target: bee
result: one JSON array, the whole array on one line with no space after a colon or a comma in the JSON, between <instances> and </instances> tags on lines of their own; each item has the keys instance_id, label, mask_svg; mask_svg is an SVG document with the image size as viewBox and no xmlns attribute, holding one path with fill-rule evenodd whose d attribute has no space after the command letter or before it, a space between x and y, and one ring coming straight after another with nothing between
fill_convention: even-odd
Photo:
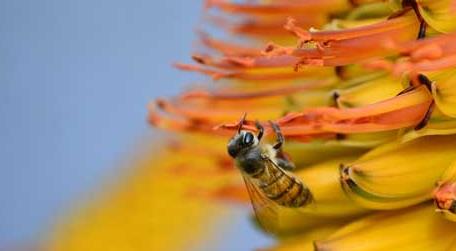
<instances>
[{"instance_id":1,"label":"bee","mask_svg":"<svg viewBox=\"0 0 456 251\"><path fill-rule=\"evenodd\" d=\"M293 174L289 172L295 168L294 164L286 157L282 150L282 146L284 142L284 138L278 125L269 121L278 141L273 145L269 144L260 144L264 131L263 127L257 120L256 125L259 134L255 135L251 131L242 130L245 119L245 114L239 123L237 133L229 142L227 148L229 155L235 160L236 166L240 169L256 215L259 222L267 231L274 232L272 224L276 224L276 220L278 212L282 207L289 208L299 208L304 206L312 201L312 196L308 188Z\"/></svg>"}]
</instances>

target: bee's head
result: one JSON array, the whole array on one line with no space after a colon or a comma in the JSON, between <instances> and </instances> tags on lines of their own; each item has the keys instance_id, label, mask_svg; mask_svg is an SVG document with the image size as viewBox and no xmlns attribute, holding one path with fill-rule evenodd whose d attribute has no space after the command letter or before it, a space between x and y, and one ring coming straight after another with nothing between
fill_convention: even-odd
<instances>
[{"instance_id":1,"label":"bee's head","mask_svg":"<svg viewBox=\"0 0 456 251\"><path fill-rule=\"evenodd\" d=\"M244 114L244 115L239 122L239 126L237 132L237 133L229 142L227 148L228 152L231 157L236 158L240 152L246 150L255 146L259 143L260 139L255 135L252 132L248 131L242 130L242 128L244 124L246 116L246 114Z\"/></svg>"},{"instance_id":2,"label":"bee's head","mask_svg":"<svg viewBox=\"0 0 456 251\"><path fill-rule=\"evenodd\" d=\"M229 142L227 148L228 152L231 157L236 158L241 151L242 153L242 151L258 145L259 141L257 137L252 132L248 131L241 131L235 135Z\"/></svg>"}]
</instances>

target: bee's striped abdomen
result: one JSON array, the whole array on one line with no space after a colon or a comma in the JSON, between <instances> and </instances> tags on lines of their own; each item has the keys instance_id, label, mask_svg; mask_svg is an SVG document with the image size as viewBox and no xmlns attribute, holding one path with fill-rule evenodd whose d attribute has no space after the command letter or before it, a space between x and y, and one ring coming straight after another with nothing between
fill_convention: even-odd
<instances>
[{"instance_id":1,"label":"bee's striped abdomen","mask_svg":"<svg viewBox=\"0 0 456 251\"><path fill-rule=\"evenodd\" d=\"M289 207L300 207L306 204L311 200L311 196L310 191L303 185L304 184L291 174L277 168L269 167L265 167L266 170L264 170L259 178L259 187L264 193L268 198L282 206Z\"/></svg>"}]
</instances>

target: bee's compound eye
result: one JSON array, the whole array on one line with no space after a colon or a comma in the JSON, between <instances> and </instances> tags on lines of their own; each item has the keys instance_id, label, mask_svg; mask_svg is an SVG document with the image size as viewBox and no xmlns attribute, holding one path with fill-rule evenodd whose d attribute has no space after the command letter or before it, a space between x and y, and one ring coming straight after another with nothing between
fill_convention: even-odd
<instances>
[{"instance_id":1,"label":"bee's compound eye","mask_svg":"<svg viewBox=\"0 0 456 251\"><path fill-rule=\"evenodd\" d=\"M243 140L243 144L248 145L249 145L253 144L254 140L254 135L252 133L248 132L244 135Z\"/></svg>"}]
</instances>

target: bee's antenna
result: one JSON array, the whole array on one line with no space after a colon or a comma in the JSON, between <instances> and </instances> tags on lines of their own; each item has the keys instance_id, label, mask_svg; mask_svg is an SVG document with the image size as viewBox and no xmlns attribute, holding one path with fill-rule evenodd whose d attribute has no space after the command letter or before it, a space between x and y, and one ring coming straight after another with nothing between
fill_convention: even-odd
<instances>
[{"instance_id":1,"label":"bee's antenna","mask_svg":"<svg viewBox=\"0 0 456 251\"><path fill-rule=\"evenodd\" d=\"M257 136L257 137L260 142L262 138L264 133L264 128L258 120L255 123L257 128L259 132Z\"/></svg>"},{"instance_id":2,"label":"bee's antenna","mask_svg":"<svg viewBox=\"0 0 456 251\"><path fill-rule=\"evenodd\" d=\"M238 133L240 133L243 126L244 125L247 114L248 113L244 113L244 114L239 122L238 131L237 129Z\"/></svg>"}]
</instances>

